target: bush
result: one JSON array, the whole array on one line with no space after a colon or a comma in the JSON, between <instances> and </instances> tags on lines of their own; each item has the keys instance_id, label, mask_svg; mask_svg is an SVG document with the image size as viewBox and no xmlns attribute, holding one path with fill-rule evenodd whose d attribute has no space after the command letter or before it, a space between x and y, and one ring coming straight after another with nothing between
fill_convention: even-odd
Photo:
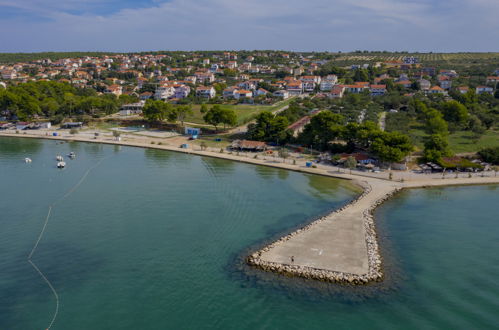
<instances>
[{"instance_id":1,"label":"bush","mask_svg":"<svg viewBox=\"0 0 499 330\"><path fill-rule=\"evenodd\" d=\"M499 146L495 147L493 147L485 148L479 151L478 153L482 160L486 162L491 163L495 165L499 165Z\"/></svg>"},{"instance_id":2,"label":"bush","mask_svg":"<svg viewBox=\"0 0 499 330\"><path fill-rule=\"evenodd\" d=\"M75 128L71 128L69 132L71 135L74 135L78 133L78 130Z\"/></svg>"}]
</instances>

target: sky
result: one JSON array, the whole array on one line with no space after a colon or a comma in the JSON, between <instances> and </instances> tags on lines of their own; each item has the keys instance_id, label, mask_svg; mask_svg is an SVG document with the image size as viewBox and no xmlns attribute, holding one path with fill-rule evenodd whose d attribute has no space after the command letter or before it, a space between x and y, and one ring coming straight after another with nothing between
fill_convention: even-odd
<instances>
[{"instance_id":1,"label":"sky","mask_svg":"<svg viewBox=\"0 0 499 330\"><path fill-rule=\"evenodd\" d=\"M499 0L0 0L0 52L75 51L108 51L125 52L163 50L241 50L268 49L298 51L340 51L371 50L437 52L477 51L499 51Z\"/></svg>"}]
</instances>

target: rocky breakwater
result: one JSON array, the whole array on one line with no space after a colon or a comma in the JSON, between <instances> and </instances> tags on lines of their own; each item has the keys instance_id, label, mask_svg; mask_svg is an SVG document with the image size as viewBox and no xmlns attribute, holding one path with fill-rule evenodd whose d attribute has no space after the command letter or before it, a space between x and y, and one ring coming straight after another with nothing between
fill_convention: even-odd
<instances>
[{"instance_id":1,"label":"rocky breakwater","mask_svg":"<svg viewBox=\"0 0 499 330\"><path fill-rule=\"evenodd\" d=\"M374 281L379 281L383 280L382 260L379 249L373 214L375 209L399 190L401 189L392 187L380 198L374 200L362 213L363 222L365 230L365 241L367 250L368 270L367 274L355 274L311 267L287 263L282 263L263 260L261 255L267 252L300 234L311 229L318 224L325 221L334 221L331 217L338 216L348 208L356 207L358 203L372 193L372 187L367 181L357 182L363 189L363 193L346 205L326 216L322 217L303 227L283 237L248 256L246 260L248 264L254 266L263 270L289 276L295 276L322 281L355 285L364 285Z\"/></svg>"}]
</instances>

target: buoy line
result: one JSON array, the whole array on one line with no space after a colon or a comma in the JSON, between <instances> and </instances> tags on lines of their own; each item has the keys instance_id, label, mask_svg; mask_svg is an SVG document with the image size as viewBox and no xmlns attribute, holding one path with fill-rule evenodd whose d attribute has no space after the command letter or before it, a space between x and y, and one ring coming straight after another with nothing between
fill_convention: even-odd
<instances>
[{"instance_id":1,"label":"buoy line","mask_svg":"<svg viewBox=\"0 0 499 330\"><path fill-rule=\"evenodd\" d=\"M42 271L38 268L36 264L32 261L32 257L36 250L40 242L44 235L45 231L50 219L53 207L57 204L61 202L72 194L83 182L91 171L101 164L104 159L109 157L105 157L100 160L93 166L87 170L80 180L59 199L54 202L49 206L46 218L44 224L40 233L32 249L27 258L27 260L40 276L44 280L51 290L56 300L56 304L53 316L49 324L46 329L50 329L53 325L58 315L59 309L59 296L56 290L52 284Z\"/></svg>"}]
</instances>

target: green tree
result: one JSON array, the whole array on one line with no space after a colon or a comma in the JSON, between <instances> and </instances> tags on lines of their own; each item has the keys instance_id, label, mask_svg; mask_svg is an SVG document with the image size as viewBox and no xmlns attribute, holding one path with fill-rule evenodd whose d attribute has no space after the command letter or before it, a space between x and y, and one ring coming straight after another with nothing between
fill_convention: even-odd
<instances>
[{"instance_id":1,"label":"green tree","mask_svg":"<svg viewBox=\"0 0 499 330\"><path fill-rule=\"evenodd\" d=\"M222 119L221 123L223 123L224 127L225 130L226 126L232 127L236 125L237 123L237 116L234 110L232 109L226 108L222 108Z\"/></svg>"},{"instance_id":2,"label":"green tree","mask_svg":"<svg viewBox=\"0 0 499 330\"><path fill-rule=\"evenodd\" d=\"M349 156L345 161L344 165L345 167L350 169L350 173L352 173L352 169L356 168L357 164L357 162L355 158L351 156Z\"/></svg>"},{"instance_id":3,"label":"green tree","mask_svg":"<svg viewBox=\"0 0 499 330\"><path fill-rule=\"evenodd\" d=\"M443 116L446 121L451 122L455 124L460 127L462 127L466 124L468 117L468 111L464 105L456 101L450 101L444 103L442 107Z\"/></svg>"},{"instance_id":4,"label":"green tree","mask_svg":"<svg viewBox=\"0 0 499 330\"><path fill-rule=\"evenodd\" d=\"M439 163L443 157L447 157L452 155L446 136L443 136L439 134L431 134L426 140L424 146L424 159L428 161L435 162Z\"/></svg>"},{"instance_id":5,"label":"green tree","mask_svg":"<svg viewBox=\"0 0 499 330\"><path fill-rule=\"evenodd\" d=\"M193 114L192 107L189 105L180 105L182 106L177 106L172 112L175 114L176 118L177 121L178 119L181 123L181 125L183 128L185 119L188 115L192 115Z\"/></svg>"},{"instance_id":6,"label":"green tree","mask_svg":"<svg viewBox=\"0 0 499 330\"><path fill-rule=\"evenodd\" d=\"M151 122L160 122L166 119L170 116L173 111L171 105L160 100L154 100L149 99L146 102L143 109L143 114L145 119Z\"/></svg>"},{"instance_id":7,"label":"green tree","mask_svg":"<svg viewBox=\"0 0 499 330\"><path fill-rule=\"evenodd\" d=\"M310 123L306 125L303 132L299 136L299 140L306 144L316 146L317 149L323 150L327 149L329 143L341 137L344 130L343 121L344 123L344 117L338 114L335 114L329 111L324 111L312 117Z\"/></svg>"},{"instance_id":8,"label":"green tree","mask_svg":"<svg viewBox=\"0 0 499 330\"><path fill-rule=\"evenodd\" d=\"M280 116L276 116L270 112L264 111L257 115L255 124L250 124L248 127L248 135L251 139L260 141L271 142L278 143L276 144L285 143L290 137L290 133L286 128L290 125L286 117Z\"/></svg>"},{"instance_id":9,"label":"green tree","mask_svg":"<svg viewBox=\"0 0 499 330\"><path fill-rule=\"evenodd\" d=\"M411 142L409 137L401 133L397 132L383 132L380 136L374 140L371 146L371 151L375 154L382 160L388 162L399 162L403 160L413 149Z\"/></svg>"},{"instance_id":10,"label":"green tree","mask_svg":"<svg viewBox=\"0 0 499 330\"><path fill-rule=\"evenodd\" d=\"M220 125L223 121L224 114L223 113L223 109L219 106L221 105L214 105L211 109L207 111L205 115L203 116L203 120L207 123L214 126L216 132L218 129L218 125Z\"/></svg>"}]
</instances>

